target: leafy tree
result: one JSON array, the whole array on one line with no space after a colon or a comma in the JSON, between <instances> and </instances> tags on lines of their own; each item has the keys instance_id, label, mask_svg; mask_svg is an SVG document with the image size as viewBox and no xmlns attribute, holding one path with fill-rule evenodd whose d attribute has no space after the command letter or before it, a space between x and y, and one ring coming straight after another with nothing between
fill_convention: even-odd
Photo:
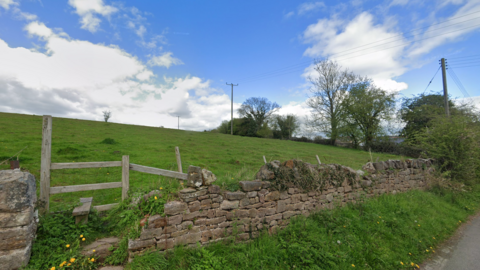
<instances>
[{"instance_id":1,"label":"leafy tree","mask_svg":"<svg viewBox=\"0 0 480 270\"><path fill-rule=\"evenodd\" d=\"M343 70L336 62L329 60L323 60L321 61L315 61L315 76L308 77L312 85L311 91L312 95L307 101L307 105L312 109L311 117L307 119L310 126L316 127L321 131L326 133L330 138L333 145L339 134L339 130L342 120L342 103L346 95L348 89L354 84L367 79L355 75L347 70Z\"/></svg>"},{"instance_id":2,"label":"leafy tree","mask_svg":"<svg viewBox=\"0 0 480 270\"><path fill-rule=\"evenodd\" d=\"M423 93L411 98L404 98L399 113L399 118L405 122L405 126L401 132L401 135L406 137L408 141L413 141L415 137L415 134L430 126L432 120L445 115L444 102L443 94L438 93L426 94ZM459 112L454 103L449 99L449 106L452 115L457 115Z\"/></svg>"},{"instance_id":3,"label":"leafy tree","mask_svg":"<svg viewBox=\"0 0 480 270\"><path fill-rule=\"evenodd\" d=\"M283 139L285 138L289 139L298 129L300 127L298 117L292 114L287 114L289 115L275 115L273 118L273 123L274 131L273 129L274 137L277 138Z\"/></svg>"},{"instance_id":4,"label":"leafy tree","mask_svg":"<svg viewBox=\"0 0 480 270\"><path fill-rule=\"evenodd\" d=\"M271 103L268 99L259 97L253 97L246 100L241 106L238 110L239 114L243 117L248 119L249 121L253 121L255 124L253 133L255 134L263 127L264 121L268 119L271 115L281 107L275 102Z\"/></svg>"},{"instance_id":5,"label":"leafy tree","mask_svg":"<svg viewBox=\"0 0 480 270\"><path fill-rule=\"evenodd\" d=\"M358 128L361 135L361 139L364 143L364 149L369 150L372 141L382 132L381 121L391 119L395 105L394 94L390 94L368 82L361 82L354 85L343 100L342 105L345 121L350 128Z\"/></svg>"}]
</instances>

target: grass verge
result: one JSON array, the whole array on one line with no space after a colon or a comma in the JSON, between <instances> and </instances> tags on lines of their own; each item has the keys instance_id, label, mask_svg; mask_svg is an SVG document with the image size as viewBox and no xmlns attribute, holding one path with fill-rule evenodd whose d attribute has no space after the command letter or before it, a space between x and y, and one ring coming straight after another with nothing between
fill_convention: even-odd
<instances>
[{"instance_id":1,"label":"grass verge","mask_svg":"<svg viewBox=\"0 0 480 270\"><path fill-rule=\"evenodd\" d=\"M154 251L143 256L137 257L127 265L127 269L413 269L435 251L436 246L450 236L461 223L478 208L480 201L480 187L476 186L471 192L456 193L438 188L434 188L428 192L416 191L393 195L385 195L367 200L365 203L329 210L322 211L307 218L301 217L294 219L288 227L272 237L264 233L261 237L250 243L213 244L203 248L189 249L181 247L164 254Z\"/></svg>"}]
</instances>

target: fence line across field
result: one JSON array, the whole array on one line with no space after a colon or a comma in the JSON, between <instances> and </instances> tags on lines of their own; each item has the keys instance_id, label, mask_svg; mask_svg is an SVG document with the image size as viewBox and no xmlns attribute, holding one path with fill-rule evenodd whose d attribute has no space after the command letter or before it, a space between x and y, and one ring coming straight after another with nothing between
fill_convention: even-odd
<instances>
[{"instance_id":1,"label":"fence line across field","mask_svg":"<svg viewBox=\"0 0 480 270\"><path fill-rule=\"evenodd\" d=\"M40 183L40 200L45 201L44 213L49 213L49 201L50 195L63 193L114 188L122 188L122 201L128 197L129 183L129 171L132 170L156 175L160 175L185 180L187 179L187 174L182 172L182 168L179 148L175 146L175 151L178 168L178 172L129 163L129 155L122 156L122 161L86 162L64 163L51 163L51 149L52 127L52 116L43 115L42 136L41 172ZM113 182L77 185L50 187L51 170L70 169L97 168L106 168L108 167L122 167L122 177L121 182ZM94 206L97 211L105 211L114 208L118 203Z\"/></svg>"}]
</instances>

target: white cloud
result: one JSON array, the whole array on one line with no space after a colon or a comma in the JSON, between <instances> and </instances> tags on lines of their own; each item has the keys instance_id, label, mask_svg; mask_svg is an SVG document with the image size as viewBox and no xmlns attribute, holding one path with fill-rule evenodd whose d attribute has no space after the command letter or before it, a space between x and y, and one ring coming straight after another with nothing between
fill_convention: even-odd
<instances>
[{"instance_id":1,"label":"white cloud","mask_svg":"<svg viewBox=\"0 0 480 270\"><path fill-rule=\"evenodd\" d=\"M172 52L165 52L165 53L159 56L154 56L148 61L148 65L153 66L164 66L168 68L172 65L180 65L184 63L180 60L180 59L172 57Z\"/></svg>"},{"instance_id":2,"label":"white cloud","mask_svg":"<svg viewBox=\"0 0 480 270\"><path fill-rule=\"evenodd\" d=\"M109 109L112 113L112 122L176 128L177 124L176 115L180 115L180 127L184 129L202 130L214 128L230 117L230 98L221 91L211 88L210 83L197 77L174 78L164 77L163 83L154 81L155 75L148 67L134 56L126 52L117 46L91 43L87 41L72 39L65 34L54 31L41 22L31 22L24 28L31 37L42 39L45 44L41 51L22 47L11 47L4 40L0 40L0 100L8 100L8 103L0 103L0 111L33 114L50 114L54 116L98 120L102 120L102 110ZM237 109L241 104L234 104Z\"/></svg>"},{"instance_id":3,"label":"white cloud","mask_svg":"<svg viewBox=\"0 0 480 270\"><path fill-rule=\"evenodd\" d=\"M399 46L395 48L386 50L378 50L385 47L377 47L365 50L367 47L362 46L377 40L382 40L397 37L394 39L402 39L401 34L397 32L393 29L394 25L376 25L373 21L373 16L369 13L363 12L350 21L345 21L337 18L327 19L321 19L316 23L308 26L304 33L304 41L312 45L306 49L304 55L316 58L328 58L338 61L340 65L358 74L368 76L373 79L376 85L390 91L397 91L405 89L409 86L403 82L397 82L393 78L402 74L407 70L403 61L403 52L406 46ZM314 75L312 65L305 72L303 76Z\"/></svg>"},{"instance_id":4,"label":"white cloud","mask_svg":"<svg viewBox=\"0 0 480 270\"><path fill-rule=\"evenodd\" d=\"M461 7L449 17L440 19L431 23L434 24L444 21L451 21L438 26L436 25L430 27L424 32L415 38L420 41L414 43L410 49L409 56L413 57L425 54L431 51L431 50L448 42L456 42L463 36L466 34L480 29L479 20L471 20L478 15L473 14L473 16L467 16L470 14L480 12L480 1L476 0L477 1L467 1L467 3ZM457 1L447 1L458 5L464 1L455 2ZM451 19L457 17L463 17L462 19L456 20Z\"/></svg>"},{"instance_id":5,"label":"white cloud","mask_svg":"<svg viewBox=\"0 0 480 270\"><path fill-rule=\"evenodd\" d=\"M305 13L314 11L326 7L324 3L322 2L309 2L301 4L298 8L298 14L301 15L305 14Z\"/></svg>"},{"instance_id":6,"label":"white cloud","mask_svg":"<svg viewBox=\"0 0 480 270\"><path fill-rule=\"evenodd\" d=\"M0 7L2 7L7 10L11 7L9 6L18 5L18 3L16 1L12 0L0 0Z\"/></svg>"},{"instance_id":7,"label":"white cloud","mask_svg":"<svg viewBox=\"0 0 480 270\"><path fill-rule=\"evenodd\" d=\"M37 19L37 16L34 14L29 13L27 12L23 12L17 7L13 7L13 12L17 19L25 20L28 21L32 21Z\"/></svg>"},{"instance_id":8,"label":"white cloud","mask_svg":"<svg viewBox=\"0 0 480 270\"><path fill-rule=\"evenodd\" d=\"M97 16L97 14L108 18L112 14L118 11L118 9L112 6L106 5L103 2L103 0L69 0L70 5L75 8L75 12L81 17L81 28L89 31L93 33L99 29L101 21Z\"/></svg>"}]
</instances>

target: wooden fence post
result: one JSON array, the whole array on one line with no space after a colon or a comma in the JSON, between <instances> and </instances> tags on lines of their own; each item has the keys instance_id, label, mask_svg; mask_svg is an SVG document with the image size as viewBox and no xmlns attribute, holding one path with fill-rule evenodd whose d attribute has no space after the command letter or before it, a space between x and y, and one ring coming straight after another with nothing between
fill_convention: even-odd
<instances>
[{"instance_id":1,"label":"wooden fence post","mask_svg":"<svg viewBox=\"0 0 480 270\"><path fill-rule=\"evenodd\" d=\"M267 164L267 162L265 156L263 156L264 163Z\"/></svg>"},{"instance_id":2,"label":"wooden fence post","mask_svg":"<svg viewBox=\"0 0 480 270\"><path fill-rule=\"evenodd\" d=\"M180 148L176 147L175 148L176 159L178 167L178 171L181 173L183 173L182 167L181 158L180 154L179 149Z\"/></svg>"},{"instance_id":3,"label":"wooden fence post","mask_svg":"<svg viewBox=\"0 0 480 270\"><path fill-rule=\"evenodd\" d=\"M123 157L122 155L122 200L126 199L128 197L129 183L129 157L128 155L124 155Z\"/></svg>"},{"instance_id":4,"label":"wooden fence post","mask_svg":"<svg viewBox=\"0 0 480 270\"><path fill-rule=\"evenodd\" d=\"M45 202L44 209L41 211L45 214L49 214L49 207L50 185L50 178L51 156L51 148L52 126L52 116L48 115L43 115L42 134L42 139L41 162L40 189L40 200Z\"/></svg>"},{"instance_id":5,"label":"wooden fence post","mask_svg":"<svg viewBox=\"0 0 480 270\"><path fill-rule=\"evenodd\" d=\"M316 157L317 161L320 165L321 163L321 162L317 154Z\"/></svg>"}]
</instances>

